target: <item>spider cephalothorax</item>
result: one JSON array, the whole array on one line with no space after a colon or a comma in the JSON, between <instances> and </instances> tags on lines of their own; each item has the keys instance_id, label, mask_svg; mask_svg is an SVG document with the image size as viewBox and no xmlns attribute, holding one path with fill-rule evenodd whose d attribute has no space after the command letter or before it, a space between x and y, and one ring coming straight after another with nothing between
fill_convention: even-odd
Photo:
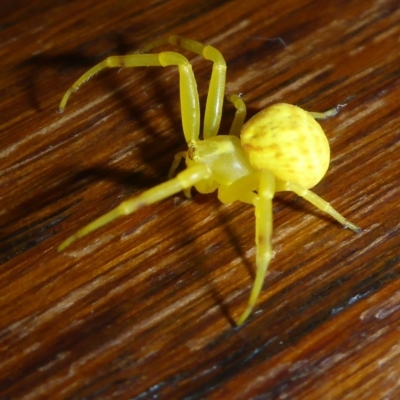
<instances>
[{"instance_id":1,"label":"spider cephalothorax","mask_svg":"<svg viewBox=\"0 0 400 400\"><path fill-rule=\"evenodd\" d=\"M182 191L190 198L190 190L193 186L201 193L209 193L218 189L218 197L224 204L239 201L254 205L256 218L256 276L247 307L237 320L237 324L241 325L251 313L260 294L272 253L271 245L272 225L272 199L277 191L292 191L330 215L344 226L357 232L361 229L345 219L324 200L309 190L322 179L328 168L330 157L329 143L322 129L315 119L336 115L335 109L322 113L310 113L290 104L276 104L258 113L243 125L247 108L239 95L226 96L226 100L234 104L236 112L229 135L217 136L221 118L225 87L226 64L222 54L212 46L205 46L198 42L173 35L150 44L137 53L124 56L113 56L93 67L79 78L65 94L60 105L60 111L64 110L69 97L82 84L104 68L122 68L144 66L177 66L179 70L182 123L188 150L177 154L169 172L170 180L123 202L117 207L76 232L57 247L60 252L77 239L121 216L130 214L143 207ZM189 61L182 55L176 52L146 53L152 49L163 44L172 44L196 53L213 62L213 66L204 119L203 139L199 138L200 117L199 100L195 79ZM173 177L182 158L186 163L187 168Z\"/></svg>"}]
</instances>

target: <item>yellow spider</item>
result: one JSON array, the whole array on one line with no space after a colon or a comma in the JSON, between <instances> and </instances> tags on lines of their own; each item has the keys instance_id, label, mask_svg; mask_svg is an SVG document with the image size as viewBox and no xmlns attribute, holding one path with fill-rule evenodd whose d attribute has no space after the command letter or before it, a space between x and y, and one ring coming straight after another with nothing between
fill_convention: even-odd
<instances>
[{"instance_id":1,"label":"yellow spider","mask_svg":"<svg viewBox=\"0 0 400 400\"><path fill-rule=\"evenodd\" d=\"M330 159L330 150L328 141L322 129L315 119L328 117L337 114L336 108L320 114L308 112L290 104L275 104L260 112L243 125L247 108L239 95L230 95L225 98L234 104L236 111L229 135L217 136L221 118L225 89L226 63L221 53L214 47L173 35L152 43L135 54L109 57L86 72L66 92L60 104L60 112L65 109L69 96L85 82L103 69L158 66L178 66L180 78L180 95L183 130L188 147L188 151L177 153L169 173L170 180L154 187L133 198L126 200L114 209L84 227L68 238L57 249L62 251L73 242L119 217L130 214L141 208L173 195L183 190L188 199L193 186L201 193L208 193L218 190L218 198L224 204L241 201L255 206L256 221L256 277L246 309L237 320L237 325L242 325L253 309L260 294L272 253L271 245L272 225L272 199L277 191L292 191L355 232L359 232L360 228L347 220L327 202L309 190L321 180L327 171ZM162 52L158 54L143 54L154 48L166 44L175 45L195 53L213 62L212 72L205 112L203 138L199 137L200 121L199 98L191 64L184 56L176 52ZM187 169L172 178L182 159L186 162Z\"/></svg>"}]
</instances>

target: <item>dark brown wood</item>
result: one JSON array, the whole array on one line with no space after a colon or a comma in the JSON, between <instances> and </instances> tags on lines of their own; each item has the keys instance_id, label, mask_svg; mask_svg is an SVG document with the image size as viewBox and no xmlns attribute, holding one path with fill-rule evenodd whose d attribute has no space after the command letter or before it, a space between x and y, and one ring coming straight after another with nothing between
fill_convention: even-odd
<instances>
[{"instance_id":1,"label":"dark brown wood","mask_svg":"<svg viewBox=\"0 0 400 400\"><path fill-rule=\"evenodd\" d=\"M0 10L0 388L0 399L395 399L400 398L399 134L400 130L400 15L399 0L318 1L314 0L248 1L172 0L140 2L118 0L53 2L47 0L17 1L1 1ZM240 330L233 323L245 307L254 275L254 210L245 204L221 205L215 195L194 195L190 201L180 194L122 219L81 240L59 255L55 247L74 231L132 195L164 181L175 152L186 148L180 124L177 69L148 68L102 72L72 96L64 115L56 112L63 93L86 70L105 57L134 51L142 45L173 32L218 47L228 63L227 93L243 93L251 115L272 103L287 102L318 112L343 103L339 116L321 122L331 143L332 159L328 174L314 190L353 222L361 225L364 231L356 236L290 193L278 194L274 202L274 257L256 310ZM207 92L211 63L185 53L193 62L203 105ZM226 133L235 112L226 104L221 132Z\"/></svg>"}]
</instances>

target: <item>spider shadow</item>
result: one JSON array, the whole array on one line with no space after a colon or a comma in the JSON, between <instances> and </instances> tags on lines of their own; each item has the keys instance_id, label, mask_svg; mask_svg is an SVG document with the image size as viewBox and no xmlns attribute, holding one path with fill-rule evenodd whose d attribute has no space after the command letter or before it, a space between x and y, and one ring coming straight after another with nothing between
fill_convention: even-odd
<instances>
[{"instance_id":1,"label":"spider shadow","mask_svg":"<svg viewBox=\"0 0 400 400\"><path fill-rule=\"evenodd\" d=\"M219 222L224 228L229 238L229 243L233 248L236 254L238 254L242 261L248 273L253 281L255 279L255 275L253 262L250 261L248 256L246 256L246 251L245 251L241 242L238 238L238 231L232 228L232 222L230 217L229 219L228 211L223 209L222 207L218 207L217 213ZM249 209L253 207L249 205Z\"/></svg>"},{"instance_id":2,"label":"spider shadow","mask_svg":"<svg viewBox=\"0 0 400 400\"><path fill-rule=\"evenodd\" d=\"M191 221L191 214L189 213L184 219L187 223L187 228L183 228L186 236L180 244L188 247L189 249L187 254L183 255L179 263L183 265L184 275L190 275L190 280L195 281L197 285L206 288L207 294L213 299L213 303L218 309L220 314L222 314L232 327L236 326L235 320L232 316L232 310L227 303L226 298L223 297L214 280L210 276L216 267L221 267L221 264L213 265L207 260L213 256L207 253L202 245L197 244L196 237L190 233ZM191 199L196 203L206 202L210 207L210 200L207 195L203 195L197 194L200 196L195 196ZM180 225L179 230L183 229ZM217 311L214 315L218 315ZM186 258L189 257L190 261Z\"/></svg>"},{"instance_id":3,"label":"spider shadow","mask_svg":"<svg viewBox=\"0 0 400 400\"><path fill-rule=\"evenodd\" d=\"M124 110L128 120L134 121L144 133L146 139L138 148L142 161L148 164L150 154L159 143L159 128L156 120L147 119L146 115L149 108L155 108L150 104L156 100L162 104L162 110L157 111L156 116L163 120L168 120L171 127L179 127L179 134L172 136L167 143L163 141L163 147L167 146L175 148L185 143L182 133L180 115L176 110L179 105L179 81L177 68L164 68L160 67L148 68L134 68L135 76L128 79L137 85L138 90L143 91L143 82L147 85L145 95L150 100L143 104L143 92L138 96L132 94L131 83L127 86L127 76L118 73L118 69L106 70L90 80L91 84L99 86L104 88L104 93L113 93L114 100ZM39 86L42 81L41 77L44 71L49 69L58 71L63 77L67 74L72 76L74 70L79 70L81 74L110 56L129 54L141 47L137 42L128 42L122 34L113 34L108 37L102 36L99 40L107 40L113 44L108 43L108 51L96 56L88 55L87 48L98 47L97 40L85 43L84 47L72 52L60 54L43 54L35 55L16 66L21 72L21 85L25 87L24 91L27 95L29 104L38 112L44 112L40 100L42 91ZM69 87L65 87L60 93L54 108L54 114L63 95ZM66 112L75 105L70 101L75 98L76 93L70 100ZM70 85L79 77L74 74L69 83ZM171 74L177 75L171 80L173 84L168 83ZM80 90L86 89L86 84Z\"/></svg>"},{"instance_id":4,"label":"spider shadow","mask_svg":"<svg viewBox=\"0 0 400 400\"><path fill-rule=\"evenodd\" d=\"M94 166L90 168L77 170L73 165L66 167L74 172L61 181L58 177L63 173L64 168L55 168L52 172L52 176L47 178L43 184L37 186L45 188L30 197L26 197L21 201L17 203L2 216L1 220L0 249L0 264L1 264L36 246L41 242L57 233L55 227L67 218L65 212L75 205L80 203L80 193L87 187L97 182L106 180L116 183L125 189L124 196L128 197L136 190L154 185L152 181L141 173L134 173L112 168ZM46 181L58 183L46 187ZM65 199L72 196L72 200L65 205ZM64 202L64 206L60 206L60 202Z\"/></svg>"},{"instance_id":5,"label":"spider shadow","mask_svg":"<svg viewBox=\"0 0 400 400\"><path fill-rule=\"evenodd\" d=\"M20 83L25 89L23 92L27 94L29 104L37 111L44 111L41 106L40 101L42 91L39 86L49 71L57 71L58 76L66 75L77 69L85 71L111 55L116 54L125 54L132 50L138 43L129 44L121 33L117 32L104 33L100 36L90 41L86 41L75 50L71 52L65 52L61 54L52 54L48 52L42 52L29 57L16 66L13 66L13 70L19 71L21 76ZM112 51L103 51L99 56L99 52L94 56L90 54L95 48L108 49L112 48ZM135 25L135 32L148 30L148 26L141 26ZM60 93L60 100L65 91ZM57 109L58 104L54 107Z\"/></svg>"}]
</instances>

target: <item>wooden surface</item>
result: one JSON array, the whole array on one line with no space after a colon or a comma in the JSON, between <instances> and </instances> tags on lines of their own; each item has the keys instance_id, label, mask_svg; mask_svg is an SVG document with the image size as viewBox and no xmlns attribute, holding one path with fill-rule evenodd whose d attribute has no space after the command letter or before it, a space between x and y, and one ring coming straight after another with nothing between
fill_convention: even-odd
<instances>
[{"instance_id":1,"label":"wooden surface","mask_svg":"<svg viewBox=\"0 0 400 400\"><path fill-rule=\"evenodd\" d=\"M398 0L313 1L309 0L238 1L180 0L139 2L116 0L54 2L49 0L11 1L0 4L0 260L0 399L400 399L400 263L399 259L400 5ZM228 63L227 93L243 93L251 115L271 104L284 101L318 112L345 103L337 117L321 122L331 143L332 159L328 174L314 190L353 222L361 225L364 231L356 236L290 193L277 194L274 204L274 258L255 312L240 330L232 323L245 308L254 274L254 209L244 204L221 205L215 195L194 195L190 201L180 194L107 226L58 254L55 247L75 230L117 205L120 201L164 181L175 152L186 148L180 124L177 69L149 68L107 71L97 76L72 96L64 115L56 112L63 93L84 71L109 55L130 53L150 41L174 33L218 47ZM185 53L193 62L202 103L206 97L211 63ZM226 134L233 114L232 107L225 105L221 132Z\"/></svg>"}]
</instances>

